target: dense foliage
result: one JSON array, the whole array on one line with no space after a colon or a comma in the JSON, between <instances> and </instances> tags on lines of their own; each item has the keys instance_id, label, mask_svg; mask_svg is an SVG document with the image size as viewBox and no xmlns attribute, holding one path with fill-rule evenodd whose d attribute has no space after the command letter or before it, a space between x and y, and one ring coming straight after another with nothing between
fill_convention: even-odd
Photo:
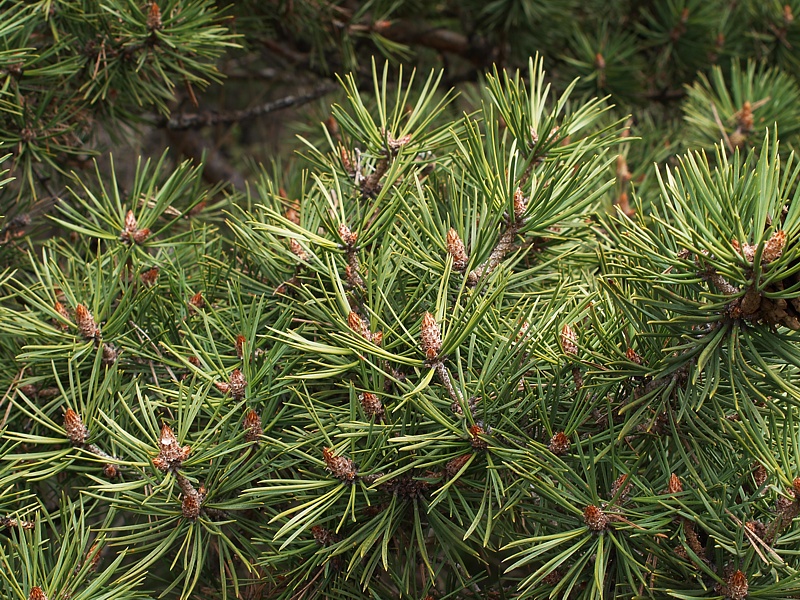
<instances>
[{"instance_id":1,"label":"dense foliage","mask_svg":"<svg viewBox=\"0 0 800 600\"><path fill-rule=\"evenodd\" d=\"M568 2L365 3L73 0L0 4L0 140L6 153L0 198L0 302L0 588L3 597L24 600L171 598L416 598L794 598L800 596L800 385L800 165L792 152L798 141L800 2ZM285 137L289 129L303 134L297 145Z\"/></svg>"}]
</instances>

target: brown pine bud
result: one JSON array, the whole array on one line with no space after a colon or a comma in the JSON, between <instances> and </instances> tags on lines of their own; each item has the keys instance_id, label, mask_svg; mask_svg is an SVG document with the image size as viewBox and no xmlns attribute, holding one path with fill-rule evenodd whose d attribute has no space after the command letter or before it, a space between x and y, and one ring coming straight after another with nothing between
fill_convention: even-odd
<instances>
[{"instance_id":1,"label":"brown pine bud","mask_svg":"<svg viewBox=\"0 0 800 600\"><path fill-rule=\"evenodd\" d=\"M102 364L107 365L111 365L115 363L119 355L119 350L115 346L111 344L103 343L102 350L103 355L102 358Z\"/></svg>"},{"instance_id":2,"label":"brown pine bud","mask_svg":"<svg viewBox=\"0 0 800 600\"><path fill-rule=\"evenodd\" d=\"M521 189L517 188L514 195L513 201L513 205L514 215L515 221L520 221L522 220L527 209L528 199L524 195Z\"/></svg>"},{"instance_id":3,"label":"brown pine bud","mask_svg":"<svg viewBox=\"0 0 800 600\"><path fill-rule=\"evenodd\" d=\"M35 586L30 589L28 600L48 600L48 598L41 588L40 586Z\"/></svg>"},{"instance_id":4,"label":"brown pine bud","mask_svg":"<svg viewBox=\"0 0 800 600\"><path fill-rule=\"evenodd\" d=\"M17 387L18 391L25 396L29 398L34 398L38 395L39 391L39 386L32 384L28 384Z\"/></svg>"},{"instance_id":5,"label":"brown pine bud","mask_svg":"<svg viewBox=\"0 0 800 600\"><path fill-rule=\"evenodd\" d=\"M631 348L626 349L626 355L627 359L634 363L638 365L642 365L643 361L642 357L635 351Z\"/></svg>"},{"instance_id":6,"label":"brown pine bud","mask_svg":"<svg viewBox=\"0 0 800 600\"><path fill-rule=\"evenodd\" d=\"M162 427L159 442L160 453L153 461L156 467L160 470L166 472L167 470L179 468L184 460L189 456L191 449L188 445L181 447L171 428L167 424L163 424Z\"/></svg>"},{"instance_id":7,"label":"brown pine bud","mask_svg":"<svg viewBox=\"0 0 800 600\"><path fill-rule=\"evenodd\" d=\"M351 460L343 456L337 456L331 448L323 448L323 456L327 469L336 477L347 482L354 482L357 477L357 469L355 463Z\"/></svg>"},{"instance_id":8,"label":"brown pine bud","mask_svg":"<svg viewBox=\"0 0 800 600\"><path fill-rule=\"evenodd\" d=\"M570 326L569 324L565 324L561 330L561 346L565 353L573 356L577 355L578 351L577 336L574 330Z\"/></svg>"},{"instance_id":9,"label":"brown pine bud","mask_svg":"<svg viewBox=\"0 0 800 600\"><path fill-rule=\"evenodd\" d=\"M285 218L295 224L300 226L300 207L298 201L294 200L286 210L284 214ZM285 195L284 191L281 195Z\"/></svg>"},{"instance_id":10,"label":"brown pine bud","mask_svg":"<svg viewBox=\"0 0 800 600\"><path fill-rule=\"evenodd\" d=\"M54 305L55 310L67 323L60 321L56 320L55 322L57 327L64 331L68 329L69 325L67 324L71 322L71 317L68 311L64 305L60 301L56 301Z\"/></svg>"},{"instance_id":11,"label":"brown pine bud","mask_svg":"<svg viewBox=\"0 0 800 600\"><path fill-rule=\"evenodd\" d=\"M617 496L617 502L621 503L626 499L632 489L632 484L629 480L629 474L622 474L613 483L610 491L612 498ZM617 495L619 491L619 495Z\"/></svg>"},{"instance_id":12,"label":"brown pine bud","mask_svg":"<svg viewBox=\"0 0 800 600\"><path fill-rule=\"evenodd\" d=\"M786 241L786 235L784 230L778 230L766 241L761 258L762 263L767 264L776 260L781 257Z\"/></svg>"},{"instance_id":13,"label":"brown pine bud","mask_svg":"<svg viewBox=\"0 0 800 600\"><path fill-rule=\"evenodd\" d=\"M240 400L245 397L247 382L244 375L241 370L237 368L231 374L229 383L230 385L230 391L233 399Z\"/></svg>"},{"instance_id":14,"label":"brown pine bud","mask_svg":"<svg viewBox=\"0 0 800 600\"><path fill-rule=\"evenodd\" d=\"M326 546L337 541L337 537L334 533L327 529L321 526L313 526L311 529L315 541L321 545Z\"/></svg>"},{"instance_id":15,"label":"brown pine bud","mask_svg":"<svg viewBox=\"0 0 800 600\"><path fill-rule=\"evenodd\" d=\"M584 522L591 531L598 532L605 530L608 524L608 518L604 512L601 509L594 505L587 505L583 512Z\"/></svg>"},{"instance_id":16,"label":"brown pine bud","mask_svg":"<svg viewBox=\"0 0 800 600\"><path fill-rule=\"evenodd\" d=\"M246 340L245 335L238 335L236 339L235 346L237 356L240 360L244 358L244 348Z\"/></svg>"},{"instance_id":17,"label":"brown pine bud","mask_svg":"<svg viewBox=\"0 0 800 600\"><path fill-rule=\"evenodd\" d=\"M204 500L204 496L200 493L194 490L190 490L190 492L184 495L182 502L182 513L185 518L192 520L196 520L200 514L202 502Z\"/></svg>"},{"instance_id":18,"label":"brown pine bud","mask_svg":"<svg viewBox=\"0 0 800 600\"><path fill-rule=\"evenodd\" d=\"M759 463L755 463L752 475L756 484L759 488L766 482L768 475L767 471L765 467Z\"/></svg>"},{"instance_id":19,"label":"brown pine bud","mask_svg":"<svg viewBox=\"0 0 800 600\"><path fill-rule=\"evenodd\" d=\"M84 444L90 433L83 423L81 417L72 409L70 408L66 410L64 417L64 427L68 437L73 445L79 446Z\"/></svg>"},{"instance_id":20,"label":"brown pine bud","mask_svg":"<svg viewBox=\"0 0 800 600\"><path fill-rule=\"evenodd\" d=\"M745 101L738 115L738 125L742 132L746 134L752 131L754 122L753 115L752 106L749 101Z\"/></svg>"},{"instance_id":21,"label":"brown pine bud","mask_svg":"<svg viewBox=\"0 0 800 600\"><path fill-rule=\"evenodd\" d=\"M456 476L456 475L468 461L472 455L471 453L467 453L456 457L450 460L445 466L445 474L448 478L452 478Z\"/></svg>"},{"instance_id":22,"label":"brown pine bud","mask_svg":"<svg viewBox=\"0 0 800 600\"><path fill-rule=\"evenodd\" d=\"M554 455L561 456L567 453L570 447L570 441L564 432L560 432L555 433L551 438L548 448Z\"/></svg>"},{"instance_id":23,"label":"brown pine bud","mask_svg":"<svg viewBox=\"0 0 800 600\"><path fill-rule=\"evenodd\" d=\"M141 273L140 278L143 285L147 287L151 287L155 285L157 281L160 271L159 267L152 267Z\"/></svg>"},{"instance_id":24,"label":"brown pine bud","mask_svg":"<svg viewBox=\"0 0 800 600\"><path fill-rule=\"evenodd\" d=\"M201 309L205 307L205 301L202 295L202 292L198 292L192 296L188 302L189 306L190 312L194 312L197 309Z\"/></svg>"},{"instance_id":25,"label":"brown pine bud","mask_svg":"<svg viewBox=\"0 0 800 600\"><path fill-rule=\"evenodd\" d=\"M82 304L78 304L75 309L76 323L80 333L87 340L97 338L100 333L94 319L88 309Z\"/></svg>"},{"instance_id":26,"label":"brown pine bud","mask_svg":"<svg viewBox=\"0 0 800 600\"><path fill-rule=\"evenodd\" d=\"M124 222L124 231L128 232L132 232L138 230L138 223L136 218L132 210L128 210L125 217Z\"/></svg>"},{"instance_id":27,"label":"brown pine bud","mask_svg":"<svg viewBox=\"0 0 800 600\"><path fill-rule=\"evenodd\" d=\"M105 463L103 469L104 475L109 479L115 479L119 474L119 470L117 466L110 463Z\"/></svg>"},{"instance_id":28,"label":"brown pine bud","mask_svg":"<svg viewBox=\"0 0 800 600\"><path fill-rule=\"evenodd\" d=\"M797 500L800 500L800 477L796 477L793 479L792 486L792 490Z\"/></svg>"},{"instance_id":29,"label":"brown pine bud","mask_svg":"<svg viewBox=\"0 0 800 600\"><path fill-rule=\"evenodd\" d=\"M672 473L669 479L667 490L668 493L672 494L676 494L682 492L683 488L682 483L679 477L674 473Z\"/></svg>"},{"instance_id":30,"label":"brown pine bud","mask_svg":"<svg viewBox=\"0 0 800 600\"><path fill-rule=\"evenodd\" d=\"M384 414L384 408L381 401L376 394L369 392L365 392L359 395L359 399L362 407L365 413L368 417L372 417L381 418Z\"/></svg>"},{"instance_id":31,"label":"brown pine bud","mask_svg":"<svg viewBox=\"0 0 800 600\"><path fill-rule=\"evenodd\" d=\"M295 255L302 261L308 261L309 255L303 248L299 242L295 239L290 239L290 248L291 252Z\"/></svg>"},{"instance_id":32,"label":"brown pine bud","mask_svg":"<svg viewBox=\"0 0 800 600\"><path fill-rule=\"evenodd\" d=\"M357 233L353 233L346 224L341 224L338 229L338 232L345 246L352 247L356 244L358 236Z\"/></svg>"},{"instance_id":33,"label":"brown pine bud","mask_svg":"<svg viewBox=\"0 0 800 600\"><path fill-rule=\"evenodd\" d=\"M747 578L741 570L738 570L731 574L727 581L727 597L731 600L744 600L747 596L749 587Z\"/></svg>"},{"instance_id":34,"label":"brown pine bud","mask_svg":"<svg viewBox=\"0 0 800 600\"><path fill-rule=\"evenodd\" d=\"M442 343L441 338L441 332L437 323L434 317L431 313L427 312L423 316L421 328L420 339L422 349L425 353L427 360L435 360L440 351Z\"/></svg>"},{"instance_id":35,"label":"brown pine bud","mask_svg":"<svg viewBox=\"0 0 800 600\"><path fill-rule=\"evenodd\" d=\"M150 230L148 227L143 229L139 229L133 232L130 239L136 244L141 244L145 242L150 234Z\"/></svg>"},{"instance_id":36,"label":"brown pine bud","mask_svg":"<svg viewBox=\"0 0 800 600\"><path fill-rule=\"evenodd\" d=\"M252 443L257 443L263 434L263 429L261 423L261 418L255 410L250 409L246 414L244 419L243 426L245 430L245 440Z\"/></svg>"},{"instance_id":37,"label":"brown pine bud","mask_svg":"<svg viewBox=\"0 0 800 600\"><path fill-rule=\"evenodd\" d=\"M449 228L446 239L447 251L453 258L453 269L460 272L464 271L466 269L469 259L463 242L457 232L454 228Z\"/></svg>"},{"instance_id":38,"label":"brown pine bud","mask_svg":"<svg viewBox=\"0 0 800 600\"><path fill-rule=\"evenodd\" d=\"M542 580L546 585L550 585L552 586L557 584L563 579L564 575L560 570L556 569L556 570L552 571L546 576Z\"/></svg>"},{"instance_id":39,"label":"brown pine bud","mask_svg":"<svg viewBox=\"0 0 800 600\"><path fill-rule=\"evenodd\" d=\"M488 448L488 443L483 439L480 436L487 433L481 425L476 424L469 427L469 433L471 437L471 444L473 448L480 450L484 450Z\"/></svg>"},{"instance_id":40,"label":"brown pine bud","mask_svg":"<svg viewBox=\"0 0 800 600\"><path fill-rule=\"evenodd\" d=\"M163 27L161 13L160 9L155 1L150 2L148 14L146 24L148 30L152 32L156 30L160 30Z\"/></svg>"},{"instance_id":41,"label":"brown pine bud","mask_svg":"<svg viewBox=\"0 0 800 600\"><path fill-rule=\"evenodd\" d=\"M226 394L230 392L231 387L229 383L227 382L216 381L215 380L214 385L221 393Z\"/></svg>"},{"instance_id":42,"label":"brown pine bud","mask_svg":"<svg viewBox=\"0 0 800 600\"><path fill-rule=\"evenodd\" d=\"M408 134L396 139L393 136L391 132L386 132L387 145L390 151L395 153L402 147L408 144L411 138L410 134Z\"/></svg>"},{"instance_id":43,"label":"brown pine bud","mask_svg":"<svg viewBox=\"0 0 800 600\"><path fill-rule=\"evenodd\" d=\"M371 335L368 322L359 315L355 311L351 311L348 315L348 327L355 332L367 340L371 340Z\"/></svg>"},{"instance_id":44,"label":"brown pine bud","mask_svg":"<svg viewBox=\"0 0 800 600\"><path fill-rule=\"evenodd\" d=\"M378 346L380 346L382 342L383 337L383 333L382 331L378 331L372 334L371 335L371 339L372 343Z\"/></svg>"}]
</instances>

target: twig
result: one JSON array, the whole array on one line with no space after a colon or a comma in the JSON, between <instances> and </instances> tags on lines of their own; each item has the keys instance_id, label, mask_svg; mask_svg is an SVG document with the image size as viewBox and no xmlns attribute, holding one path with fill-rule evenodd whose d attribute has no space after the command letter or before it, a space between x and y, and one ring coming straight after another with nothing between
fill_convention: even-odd
<instances>
[{"instance_id":1,"label":"twig","mask_svg":"<svg viewBox=\"0 0 800 600\"><path fill-rule=\"evenodd\" d=\"M158 120L153 125L175 131L182 131L190 129L196 129L208 126L222 124L230 124L250 119L284 109L305 104L323 96L335 90L336 86L331 83L326 83L307 93L299 95L291 95L246 109L224 112L215 112L207 111L199 113L182 114Z\"/></svg>"}]
</instances>

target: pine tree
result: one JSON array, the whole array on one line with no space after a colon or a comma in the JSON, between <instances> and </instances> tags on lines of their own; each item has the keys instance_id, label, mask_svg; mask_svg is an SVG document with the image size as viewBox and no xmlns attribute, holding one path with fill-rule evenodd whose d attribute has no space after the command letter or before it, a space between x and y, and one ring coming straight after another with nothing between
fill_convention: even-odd
<instances>
[{"instance_id":1,"label":"pine tree","mask_svg":"<svg viewBox=\"0 0 800 600\"><path fill-rule=\"evenodd\" d=\"M85 2L0 2L0 140L8 154L0 186L0 382L0 590L14 599L259 598L791 598L800 596L796 542L800 509L800 435L797 334L800 329L800 167L792 151L797 144L799 4L740 2L470 2L433 7L417 2L291 3ZM282 140L282 155L265 168L243 158L260 120L286 109L298 120L299 152ZM133 137L144 156L104 152L104 143L121 149ZM259 86L285 95L241 104ZM217 135L238 142L224 153L213 143Z\"/></svg>"}]
</instances>

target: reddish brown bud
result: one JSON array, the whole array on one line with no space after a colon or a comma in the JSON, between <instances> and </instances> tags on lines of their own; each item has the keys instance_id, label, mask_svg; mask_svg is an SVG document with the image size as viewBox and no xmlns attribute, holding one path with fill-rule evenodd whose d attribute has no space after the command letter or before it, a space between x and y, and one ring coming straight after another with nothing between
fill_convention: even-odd
<instances>
[{"instance_id":1,"label":"reddish brown bud","mask_svg":"<svg viewBox=\"0 0 800 600\"><path fill-rule=\"evenodd\" d=\"M556 432L552 437L549 443L548 448L554 455L561 456L567 453L570 447L570 441L564 432Z\"/></svg>"},{"instance_id":2,"label":"reddish brown bud","mask_svg":"<svg viewBox=\"0 0 800 600\"><path fill-rule=\"evenodd\" d=\"M63 330L67 330L69 326L68 323L71 322L71 317L68 311L64 305L60 301L56 301L54 305L55 310L67 323L60 321L55 321L56 326Z\"/></svg>"},{"instance_id":3,"label":"reddish brown bud","mask_svg":"<svg viewBox=\"0 0 800 600\"><path fill-rule=\"evenodd\" d=\"M246 414L244 419L243 426L245 430L245 440L252 443L257 443L263 434L263 429L261 423L261 418L255 410L250 409Z\"/></svg>"},{"instance_id":4,"label":"reddish brown bud","mask_svg":"<svg viewBox=\"0 0 800 600\"><path fill-rule=\"evenodd\" d=\"M86 339L96 339L100 334L99 330L89 310L82 304L78 304L75 309L76 323L80 333Z\"/></svg>"},{"instance_id":5,"label":"reddish brown bud","mask_svg":"<svg viewBox=\"0 0 800 600\"><path fill-rule=\"evenodd\" d=\"M682 492L683 488L682 483L679 477L674 473L672 473L669 479L667 490L668 493L672 494L676 494Z\"/></svg>"},{"instance_id":6,"label":"reddish brown bud","mask_svg":"<svg viewBox=\"0 0 800 600\"><path fill-rule=\"evenodd\" d=\"M142 244L150 236L150 229L146 228L137 230L131 234L131 240L136 244Z\"/></svg>"},{"instance_id":7,"label":"reddish brown bud","mask_svg":"<svg viewBox=\"0 0 800 600\"><path fill-rule=\"evenodd\" d=\"M566 354L577 355L578 351L577 336L576 334L569 324L565 324L561 330L561 346Z\"/></svg>"},{"instance_id":8,"label":"reddish brown bud","mask_svg":"<svg viewBox=\"0 0 800 600\"><path fill-rule=\"evenodd\" d=\"M216 381L215 380L214 385L221 393L226 394L230 392L231 387L229 383L227 382Z\"/></svg>"},{"instance_id":9,"label":"reddish brown bud","mask_svg":"<svg viewBox=\"0 0 800 600\"><path fill-rule=\"evenodd\" d=\"M159 267L152 267L141 273L140 278L143 285L147 287L151 287L156 284L160 271Z\"/></svg>"},{"instance_id":10,"label":"reddish brown bud","mask_svg":"<svg viewBox=\"0 0 800 600\"><path fill-rule=\"evenodd\" d=\"M741 570L738 570L731 574L727 581L727 597L731 600L743 600L747 597L749 586L747 578Z\"/></svg>"},{"instance_id":11,"label":"reddish brown bud","mask_svg":"<svg viewBox=\"0 0 800 600\"><path fill-rule=\"evenodd\" d=\"M192 296L188 302L189 306L190 312L192 312L196 309L201 309L205 307L205 301L202 295L202 292L198 292Z\"/></svg>"},{"instance_id":12,"label":"reddish brown bud","mask_svg":"<svg viewBox=\"0 0 800 600\"><path fill-rule=\"evenodd\" d=\"M114 345L110 344L104 343L102 347L102 351L103 355L101 360L103 365L111 365L115 363L119 355L119 351Z\"/></svg>"},{"instance_id":13,"label":"reddish brown bud","mask_svg":"<svg viewBox=\"0 0 800 600\"><path fill-rule=\"evenodd\" d=\"M793 491L796 498L796 499L800 500L800 477L796 477L793 479L792 486L792 491Z\"/></svg>"},{"instance_id":14,"label":"reddish brown bud","mask_svg":"<svg viewBox=\"0 0 800 600\"><path fill-rule=\"evenodd\" d=\"M410 134L408 134L396 139L393 136L391 132L385 132L387 143L388 148L393 152L397 152L400 148L408 144L411 138Z\"/></svg>"},{"instance_id":15,"label":"reddish brown bud","mask_svg":"<svg viewBox=\"0 0 800 600\"><path fill-rule=\"evenodd\" d=\"M755 463L752 475L756 484L759 488L766 482L768 475L767 471L765 467L759 463Z\"/></svg>"},{"instance_id":16,"label":"reddish brown bud","mask_svg":"<svg viewBox=\"0 0 800 600\"><path fill-rule=\"evenodd\" d=\"M587 505L583 512L584 522L591 531L598 532L605 530L608 524L608 518L601 509L594 505Z\"/></svg>"},{"instance_id":17,"label":"reddish brown bud","mask_svg":"<svg viewBox=\"0 0 800 600\"><path fill-rule=\"evenodd\" d=\"M110 463L105 463L103 469L104 475L109 479L115 479L119 474L119 470L117 466Z\"/></svg>"},{"instance_id":18,"label":"reddish brown bud","mask_svg":"<svg viewBox=\"0 0 800 600\"><path fill-rule=\"evenodd\" d=\"M441 332L432 313L426 312L423 317L422 321L420 337L421 346L428 360L434 360L440 352L442 343L441 338Z\"/></svg>"},{"instance_id":19,"label":"reddish brown bud","mask_svg":"<svg viewBox=\"0 0 800 600\"><path fill-rule=\"evenodd\" d=\"M455 229L450 228L447 234L446 243L448 252L453 258L453 269L460 272L466 269L469 259L463 242Z\"/></svg>"},{"instance_id":20,"label":"reddish brown bud","mask_svg":"<svg viewBox=\"0 0 800 600\"><path fill-rule=\"evenodd\" d=\"M162 427L159 442L160 453L153 461L156 467L160 470L165 471L179 468L184 460L189 456L191 449L188 445L181 447L171 428L167 424L163 424Z\"/></svg>"},{"instance_id":21,"label":"reddish brown bud","mask_svg":"<svg viewBox=\"0 0 800 600\"><path fill-rule=\"evenodd\" d=\"M64 427L68 437L73 445L79 446L84 444L89 435L88 430L83 423L80 416L72 409L70 408L66 410L64 417Z\"/></svg>"},{"instance_id":22,"label":"reddish brown bud","mask_svg":"<svg viewBox=\"0 0 800 600\"><path fill-rule=\"evenodd\" d=\"M155 1L152 1L150 4L146 24L147 28L151 31L159 30L163 27L161 13L160 9Z\"/></svg>"},{"instance_id":23,"label":"reddish brown bud","mask_svg":"<svg viewBox=\"0 0 800 600\"><path fill-rule=\"evenodd\" d=\"M232 371L229 382L231 395L236 400L240 400L244 398L247 384L245 377L241 370L237 368Z\"/></svg>"},{"instance_id":24,"label":"reddish brown bud","mask_svg":"<svg viewBox=\"0 0 800 600\"><path fill-rule=\"evenodd\" d=\"M784 230L777 230L765 243L761 258L762 263L766 264L777 260L782 254L786 241L786 235Z\"/></svg>"},{"instance_id":25,"label":"reddish brown bud","mask_svg":"<svg viewBox=\"0 0 800 600\"><path fill-rule=\"evenodd\" d=\"M329 448L323 448L323 456L327 469L336 477L347 482L353 482L357 477L357 469L355 463L351 460L343 456L338 456L334 454L333 449Z\"/></svg>"},{"instance_id":26,"label":"reddish brown bud","mask_svg":"<svg viewBox=\"0 0 800 600\"><path fill-rule=\"evenodd\" d=\"M472 455L471 453L467 453L456 457L450 460L445 466L445 474L448 478L452 478L456 476L456 475L468 461Z\"/></svg>"},{"instance_id":27,"label":"reddish brown bud","mask_svg":"<svg viewBox=\"0 0 800 600\"><path fill-rule=\"evenodd\" d=\"M352 232L347 225L341 224L338 229L338 232L345 246L350 247L354 246L356 244L358 236L357 233Z\"/></svg>"},{"instance_id":28,"label":"reddish brown bud","mask_svg":"<svg viewBox=\"0 0 800 600\"><path fill-rule=\"evenodd\" d=\"M629 480L629 474L622 474L613 483L610 491L612 498L617 496L617 502L622 502L625 500L632 489L632 484Z\"/></svg>"},{"instance_id":29,"label":"reddish brown bud","mask_svg":"<svg viewBox=\"0 0 800 600\"><path fill-rule=\"evenodd\" d=\"M626 349L626 355L627 359L634 363L638 365L642 365L643 361L642 357L631 348Z\"/></svg>"},{"instance_id":30,"label":"reddish brown bud","mask_svg":"<svg viewBox=\"0 0 800 600\"><path fill-rule=\"evenodd\" d=\"M369 325L359 314L352 310L348 315L348 327L355 332L367 340L371 340L371 334L369 329Z\"/></svg>"},{"instance_id":31,"label":"reddish brown bud","mask_svg":"<svg viewBox=\"0 0 800 600\"><path fill-rule=\"evenodd\" d=\"M48 600L48 598L41 588L40 586L35 586L30 589L28 600Z\"/></svg>"},{"instance_id":32,"label":"reddish brown bud","mask_svg":"<svg viewBox=\"0 0 800 600\"><path fill-rule=\"evenodd\" d=\"M601 53L596 53L595 60L595 66L598 70L602 70L606 68L606 63L604 58Z\"/></svg>"},{"instance_id":33,"label":"reddish brown bud","mask_svg":"<svg viewBox=\"0 0 800 600\"><path fill-rule=\"evenodd\" d=\"M204 495L194 490L190 490L189 493L185 494L182 501L182 513L185 518L192 520L196 520L200 513L202 503L204 499Z\"/></svg>"},{"instance_id":34,"label":"reddish brown bud","mask_svg":"<svg viewBox=\"0 0 800 600\"><path fill-rule=\"evenodd\" d=\"M132 210L128 210L124 219L124 231L131 232L135 231L138 227L138 223L136 218Z\"/></svg>"},{"instance_id":35,"label":"reddish brown bud","mask_svg":"<svg viewBox=\"0 0 800 600\"><path fill-rule=\"evenodd\" d=\"M295 239L290 239L290 248L291 252L295 255L302 261L308 261L309 255L303 248L299 242Z\"/></svg>"},{"instance_id":36,"label":"reddish brown bud","mask_svg":"<svg viewBox=\"0 0 800 600\"><path fill-rule=\"evenodd\" d=\"M337 537L334 533L327 529L323 527L319 526L313 526L311 529L315 541L321 545L326 546L337 541Z\"/></svg>"},{"instance_id":37,"label":"reddish brown bud","mask_svg":"<svg viewBox=\"0 0 800 600\"><path fill-rule=\"evenodd\" d=\"M479 436L487 434L485 430L482 426L475 424L477 425L472 425L469 429L469 433L471 437L471 444L473 448L480 450L484 450L488 448L488 443Z\"/></svg>"},{"instance_id":38,"label":"reddish brown bud","mask_svg":"<svg viewBox=\"0 0 800 600\"><path fill-rule=\"evenodd\" d=\"M362 407L365 413L368 417L372 417L381 418L384 414L384 408L381 401L376 394L369 392L365 392L359 395L359 399Z\"/></svg>"},{"instance_id":39,"label":"reddish brown bud","mask_svg":"<svg viewBox=\"0 0 800 600\"><path fill-rule=\"evenodd\" d=\"M238 335L236 339L235 346L237 356L240 360L244 358L244 350L246 339L244 335Z\"/></svg>"}]
</instances>

